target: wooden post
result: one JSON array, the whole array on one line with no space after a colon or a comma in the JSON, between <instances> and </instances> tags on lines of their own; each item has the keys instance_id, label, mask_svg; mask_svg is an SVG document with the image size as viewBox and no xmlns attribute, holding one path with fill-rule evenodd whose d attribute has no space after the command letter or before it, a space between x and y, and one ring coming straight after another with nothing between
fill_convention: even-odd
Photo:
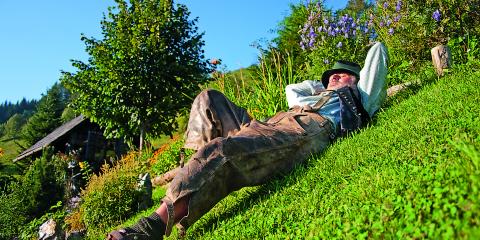
<instances>
[{"instance_id":1,"label":"wooden post","mask_svg":"<svg viewBox=\"0 0 480 240\"><path fill-rule=\"evenodd\" d=\"M439 45L431 49L432 59L432 61L436 71L437 75L442 76L444 75L444 69L446 69L450 68L451 64L451 53L447 45Z\"/></svg>"}]
</instances>

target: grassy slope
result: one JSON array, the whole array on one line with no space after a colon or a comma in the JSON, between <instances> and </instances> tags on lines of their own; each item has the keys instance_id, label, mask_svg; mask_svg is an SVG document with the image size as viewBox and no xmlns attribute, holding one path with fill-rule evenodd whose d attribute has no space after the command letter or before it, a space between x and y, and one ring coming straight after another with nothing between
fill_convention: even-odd
<instances>
[{"instance_id":1,"label":"grassy slope","mask_svg":"<svg viewBox=\"0 0 480 240\"><path fill-rule=\"evenodd\" d=\"M15 164L11 161L16 157L17 157L20 151L20 147L16 145L12 139L4 138L0 138L0 148L4 149L4 153L0 158L0 171L0 175L15 175L20 173L21 169Z\"/></svg>"},{"instance_id":2,"label":"grassy slope","mask_svg":"<svg viewBox=\"0 0 480 240\"><path fill-rule=\"evenodd\" d=\"M434 84L424 87L419 93L379 114L374 125L353 136L335 143L324 153L309 160L306 166L298 168L291 174L261 187L247 188L232 194L221 202L188 231L187 239L239 239L330 238L361 238L365 237L384 238L443 238L451 236L475 238L480 236L480 201L479 197L480 173L480 122L478 104L480 100L480 92L477 87L480 73L470 76L459 75L446 77Z\"/></svg>"}]
</instances>

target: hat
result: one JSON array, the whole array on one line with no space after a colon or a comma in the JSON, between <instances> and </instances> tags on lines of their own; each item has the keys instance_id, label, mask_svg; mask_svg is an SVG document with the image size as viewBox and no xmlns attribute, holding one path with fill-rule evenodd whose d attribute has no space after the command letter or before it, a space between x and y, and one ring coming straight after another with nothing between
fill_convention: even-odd
<instances>
[{"instance_id":1,"label":"hat","mask_svg":"<svg viewBox=\"0 0 480 240\"><path fill-rule=\"evenodd\" d=\"M322 82L325 88L327 88L329 81L330 76L333 74L341 72L345 72L356 76L357 80L358 81L360 77L360 72L361 68L359 64L352 62L342 60L338 60L334 65L333 68L324 72L322 76Z\"/></svg>"}]
</instances>

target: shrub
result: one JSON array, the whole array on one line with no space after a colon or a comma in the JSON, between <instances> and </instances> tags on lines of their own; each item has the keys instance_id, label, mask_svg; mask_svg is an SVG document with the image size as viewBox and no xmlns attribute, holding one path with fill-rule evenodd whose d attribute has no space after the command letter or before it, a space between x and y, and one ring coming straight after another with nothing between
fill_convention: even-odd
<instances>
[{"instance_id":1,"label":"shrub","mask_svg":"<svg viewBox=\"0 0 480 240\"><path fill-rule=\"evenodd\" d=\"M50 208L49 212L38 218L36 218L31 221L21 229L20 238L21 239L29 240L33 239L37 239L38 235L39 227L49 219L53 219L56 223L58 225L63 226L64 224L64 217L66 216L66 212L62 208L62 203L60 200L57 204L51 207Z\"/></svg>"},{"instance_id":2,"label":"shrub","mask_svg":"<svg viewBox=\"0 0 480 240\"><path fill-rule=\"evenodd\" d=\"M116 165L112 166L106 165L102 166L101 175L93 175L90 179L86 187L81 193L83 201L80 207L80 219L83 223L69 223L77 226L84 224L87 229L87 236L103 235L108 227L113 225L117 225L137 211L140 198L143 194L142 190L138 190L138 177L145 169L146 164L141 160L144 156L139 156L137 152L131 152L120 160ZM76 218L70 218L71 221Z\"/></svg>"},{"instance_id":3,"label":"shrub","mask_svg":"<svg viewBox=\"0 0 480 240\"><path fill-rule=\"evenodd\" d=\"M150 170L153 175L160 175L168 171L173 169L178 166L180 158L181 150L184 144L184 140L178 135L170 141L154 152L152 156L149 160L151 166ZM190 149L184 149L183 152L184 156L184 160L187 161L194 151Z\"/></svg>"},{"instance_id":4,"label":"shrub","mask_svg":"<svg viewBox=\"0 0 480 240\"><path fill-rule=\"evenodd\" d=\"M330 68L335 61L342 59L362 63L366 55L369 44L372 40L375 40L376 34L372 25L368 21L364 15L355 16L347 14L339 15L335 14L330 11L326 11L321 3L311 3L306 5L310 15L304 24L300 32L301 40L299 43L301 48L308 53L307 62L307 77L312 78L319 79L324 71Z\"/></svg>"},{"instance_id":5,"label":"shrub","mask_svg":"<svg viewBox=\"0 0 480 240\"><path fill-rule=\"evenodd\" d=\"M456 41L456 39L463 38L478 37L480 33L480 14L479 16L480 7L477 0L453 0L439 1L429 0L425 1L413 0L385 0L378 1L376 6L369 13L371 17L371 21L378 36L377 40L385 42L390 51L392 67L398 66L407 62L412 68L418 61L431 61L430 49L440 44L448 44L452 47L459 46L458 50L462 50L455 60L458 63L465 63L468 59L459 56L467 55L468 45L467 41Z\"/></svg>"},{"instance_id":6,"label":"shrub","mask_svg":"<svg viewBox=\"0 0 480 240\"><path fill-rule=\"evenodd\" d=\"M374 41L381 41L389 48L390 61L390 69L399 69L404 72L409 71L418 71L421 62L431 61L430 49L439 44L449 44L450 48L455 48L455 61L462 63L468 62L475 53L472 49L476 48L480 32L480 8L478 1L472 0L423 1L415 0L384 0L376 2L374 6L356 16L345 14L334 13L324 10L323 5L314 1L306 5L309 16L299 33L301 38L299 45L307 53L306 66L308 78L318 79L323 72L331 67L334 61L342 59L363 63L368 46ZM392 84L397 84L404 81L401 77L389 75L389 79Z\"/></svg>"},{"instance_id":7,"label":"shrub","mask_svg":"<svg viewBox=\"0 0 480 240\"><path fill-rule=\"evenodd\" d=\"M0 234L0 239L9 239L17 236L21 228L24 224L37 217L44 215L50 208L53 205L63 198L65 188L64 185L66 173L66 164L57 157L48 157L48 154L44 154L42 157L34 161L25 174L18 182L13 182L8 188L5 194L0 195L0 224L2 227Z\"/></svg>"}]
</instances>

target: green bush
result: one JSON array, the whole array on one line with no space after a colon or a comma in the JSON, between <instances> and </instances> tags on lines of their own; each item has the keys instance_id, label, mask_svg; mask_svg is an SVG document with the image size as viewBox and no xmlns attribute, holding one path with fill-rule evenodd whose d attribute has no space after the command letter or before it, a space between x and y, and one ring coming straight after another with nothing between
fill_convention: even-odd
<instances>
[{"instance_id":1,"label":"green bush","mask_svg":"<svg viewBox=\"0 0 480 240\"><path fill-rule=\"evenodd\" d=\"M0 239L9 239L18 235L21 227L29 221L46 213L52 205L63 199L65 188L64 184L66 175L66 166L64 161L57 157L48 157L48 154L44 154L42 157L34 161L25 174L19 181L10 184L6 192L0 195L0 224L2 227L0 234Z\"/></svg>"},{"instance_id":2,"label":"green bush","mask_svg":"<svg viewBox=\"0 0 480 240\"><path fill-rule=\"evenodd\" d=\"M305 60L306 76L312 79L318 79L323 72L331 67L334 61L341 59L356 61L362 65L370 43L374 41L384 42L389 50L390 60L390 69L398 69L404 72L409 71L418 71L423 62L431 62L431 56L430 49L439 44L446 44L455 49L454 56L456 63L466 63L479 52L471 51L478 48L478 39L480 35L480 7L477 0L420 1L416 0L382 0L363 12L356 15L334 13L325 10L322 4L313 2L307 5L309 16L299 33L301 38L299 45L308 54ZM393 85L405 81L399 76L390 76L389 80Z\"/></svg>"},{"instance_id":3,"label":"green bush","mask_svg":"<svg viewBox=\"0 0 480 240\"><path fill-rule=\"evenodd\" d=\"M52 219L59 225L63 226L64 224L64 218L66 215L66 211L62 209L62 203L60 200L57 204L51 207L50 208L49 212L40 217L36 218L32 220L26 225L22 227L20 234L20 239L29 240L33 239L37 239L39 230L39 227L48 220Z\"/></svg>"},{"instance_id":4,"label":"green bush","mask_svg":"<svg viewBox=\"0 0 480 240\"><path fill-rule=\"evenodd\" d=\"M391 58L391 68L408 64L412 70L418 70L416 66L418 62L425 61L431 61L431 56L430 49L440 44L447 44L451 47L456 48L456 52L455 63L465 63L469 60L464 56L468 55L469 44L474 43L470 41L462 41L465 39L476 39L480 34L480 14L479 16L480 7L477 0L453 0L439 1L429 0L425 1L413 0L384 0L377 2L377 5L369 12L370 16L370 23L374 28L377 35L377 40L384 42L389 49Z\"/></svg>"},{"instance_id":5,"label":"green bush","mask_svg":"<svg viewBox=\"0 0 480 240\"><path fill-rule=\"evenodd\" d=\"M178 166L178 162L180 155L181 148L183 147L184 141L178 138L177 140L165 145L156 151L153 155L151 159L151 170L152 174L156 175L160 175L168 171L173 169ZM186 150L185 155L185 161L188 160L188 156L190 156L193 150Z\"/></svg>"},{"instance_id":6,"label":"green bush","mask_svg":"<svg viewBox=\"0 0 480 240\"><path fill-rule=\"evenodd\" d=\"M143 194L142 190L138 190L138 180L139 174L145 170L145 165L143 160L143 156L139 156L137 152L131 152L120 160L115 166L111 167L107 165L103 165L101 175L93 175L90 179L86 187L81 193L83 201L79 211L80 217L77 217L87 229L87 236L91 237L99 235L103 236L108 228L113 225L117 225L137 211L140 198ZM77 226L82 224L75 223Z\"/></svg>"}]
</instances>

